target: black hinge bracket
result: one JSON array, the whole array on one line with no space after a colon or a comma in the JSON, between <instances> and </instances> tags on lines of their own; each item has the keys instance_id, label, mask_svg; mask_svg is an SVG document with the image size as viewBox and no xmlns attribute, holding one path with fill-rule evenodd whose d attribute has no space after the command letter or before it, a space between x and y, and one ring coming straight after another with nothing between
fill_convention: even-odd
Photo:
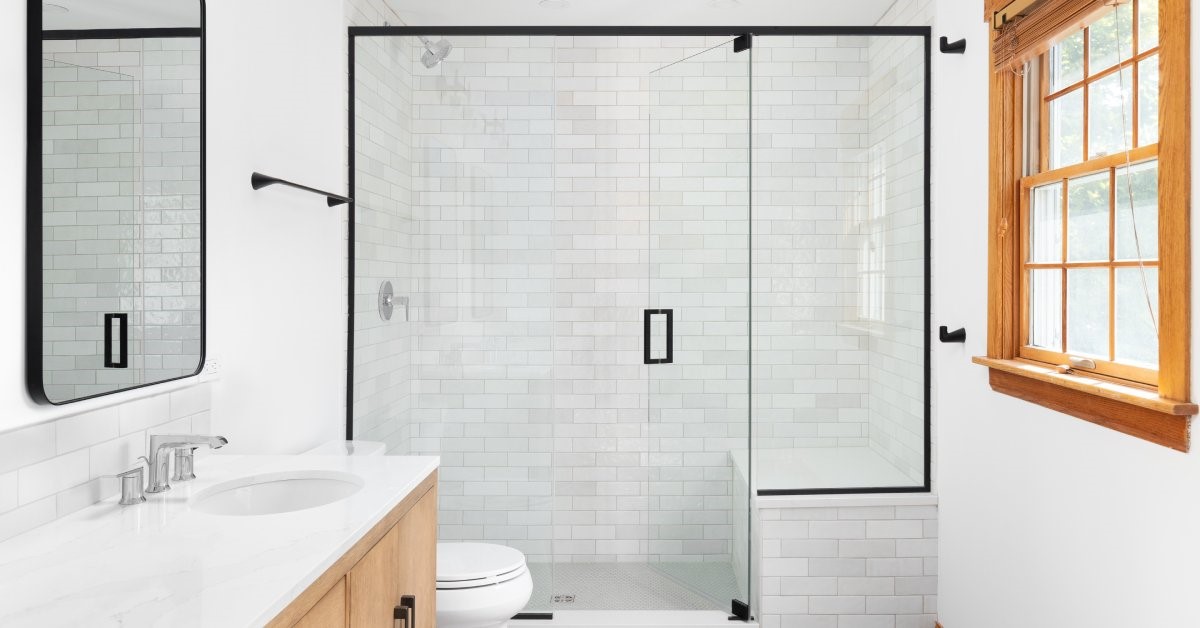
<instances>
[{"instance_id":1,"label":"black hinge bracket","mask_svg":"<svg viewBox=\"0 0 1200 628\"><path fill-rule=\"evenodd\" d=\"M734 41L734 52L738 53L752 48L753 40L753 35L749 33L737 37Z\"/></svg>"},{"instance_id":2,"label":"black hinge bracket","mask_svg":"<svg viewBox=\"0 0 1200 628\"><path fill-rule=\"evenodd\" d=\"M750 608L747 603L737 599L733 599L731 602L731 610L732 614L729 618L730 621L740 620L746 622L750 621L751 617L750 612Z\"/></svg>"}]
</instances>

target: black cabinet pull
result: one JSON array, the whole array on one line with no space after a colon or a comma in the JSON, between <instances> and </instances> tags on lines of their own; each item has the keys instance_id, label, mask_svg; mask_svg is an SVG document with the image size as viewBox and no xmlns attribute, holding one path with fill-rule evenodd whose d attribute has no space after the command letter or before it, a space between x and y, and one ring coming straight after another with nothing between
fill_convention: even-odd
<instances>
[{"instance_id":1,"label":"black cabinet pull","mask_svg":"<svg viewBox=\"0 0 1200 628\"><path fill-rule=\"evenodd\" d=\"M395 606L393 613L393 628L412 628L410 609L404 606Z\"/></svg>"},{"instance_id":2,"label":"black cabinet pull","mask_svg":"<svg viewBox=\"0 0 1200 628\"><path fill-rule=\"evenodd\" d=\"M673 362L673 309L645 309L644 314L644 364L667 364ZM653 358L651 349L652 341L652 316L666 316L666 356L661 358Z\"/></svg>"},{"instance_id":3,"label":"black cabinet pull","mask_svg":"<svg viewBox=\"0 0 1200 628\"><path fill-rule=\"evenodd\" d=\"M415 595L403 595L401 598L401 607L408 611L408 616L409 628L415 628L417 619L416 618L416 599Z\"/></svg>"},{"instance_id":4,"label":"black cabinet pull","mask_svg":"<svg viewBox=\"0 0 1200 628\"><path fill-rule=\"evenodd\" d=\"M109 368L128 368L128 313L105 313L104 318L104 367ZM113 360L112 342L113 324L114 319L119 322L120 360Z\"/></svg>"}]
</instances>

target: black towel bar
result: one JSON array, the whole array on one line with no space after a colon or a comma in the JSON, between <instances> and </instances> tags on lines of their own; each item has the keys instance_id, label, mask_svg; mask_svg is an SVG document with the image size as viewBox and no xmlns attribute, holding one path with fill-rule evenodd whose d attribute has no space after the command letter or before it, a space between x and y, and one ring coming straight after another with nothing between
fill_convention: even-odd
<instances>
[{"instance_id":1,"label":"black towel bar","mask_svg":"<svg viewBox=\"0 0 1200 628\"><path fill-rule=\"evenodd\" d=\"M257 190L270 185L279 184L321 195L326 197L328 206L333 207L339 205L353 202L351 198L327 192L285 180L255 172L251 176L251 184L253 189Z\"/></svg>"}]
</instances>

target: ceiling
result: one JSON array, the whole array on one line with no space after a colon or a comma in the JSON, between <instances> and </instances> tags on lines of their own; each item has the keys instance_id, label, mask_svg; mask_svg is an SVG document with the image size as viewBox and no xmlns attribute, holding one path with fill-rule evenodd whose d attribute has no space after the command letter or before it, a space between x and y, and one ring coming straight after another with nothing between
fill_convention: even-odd
<instances>
[{"instance_id":1,"label":"ceiling","mask_svg":"<svg viewBox=\"0 0 1200 628\"><path fill-rule=\"evenodd\" d=\"M46 0L43 4L43 30L52 30L200 27L200 2L196 0Z\"/></svg>"},{"instance_id":2,"label":"ceiling","mask_svg":"<svg viewBox=\"0 0 1200 628\"><path fill-rule=\"evenodd\" d=\"M782 25L791 26L873 26L896 0L388 0L403 21L410 26L470 25L487 26L512 25L541 26L557 25L568 26L592 25L603 26L677 26L720 25L743 26Z\"/></svg>"}]
</instances>

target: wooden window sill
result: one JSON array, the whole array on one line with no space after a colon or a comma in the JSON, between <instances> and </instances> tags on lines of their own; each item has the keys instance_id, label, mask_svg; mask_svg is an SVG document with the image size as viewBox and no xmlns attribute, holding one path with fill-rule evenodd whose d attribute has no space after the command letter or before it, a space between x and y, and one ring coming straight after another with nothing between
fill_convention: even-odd
<instances>
[{"instance_id":1,"label":"wooden window sill","mask_svg":"<svg viewBox=\"0 0 1200 628\"><path fill-rule=\"evenodd\" d=\"M990 385L994 390L1180 451L1189 451L1189 416L1197 414L1199 408L1193 403L1159 397L1154 390L1076 374L1064 374L1040 364L1024 360L975 357L972 361L990 369Z\"/></svg>"}]
</instances>

